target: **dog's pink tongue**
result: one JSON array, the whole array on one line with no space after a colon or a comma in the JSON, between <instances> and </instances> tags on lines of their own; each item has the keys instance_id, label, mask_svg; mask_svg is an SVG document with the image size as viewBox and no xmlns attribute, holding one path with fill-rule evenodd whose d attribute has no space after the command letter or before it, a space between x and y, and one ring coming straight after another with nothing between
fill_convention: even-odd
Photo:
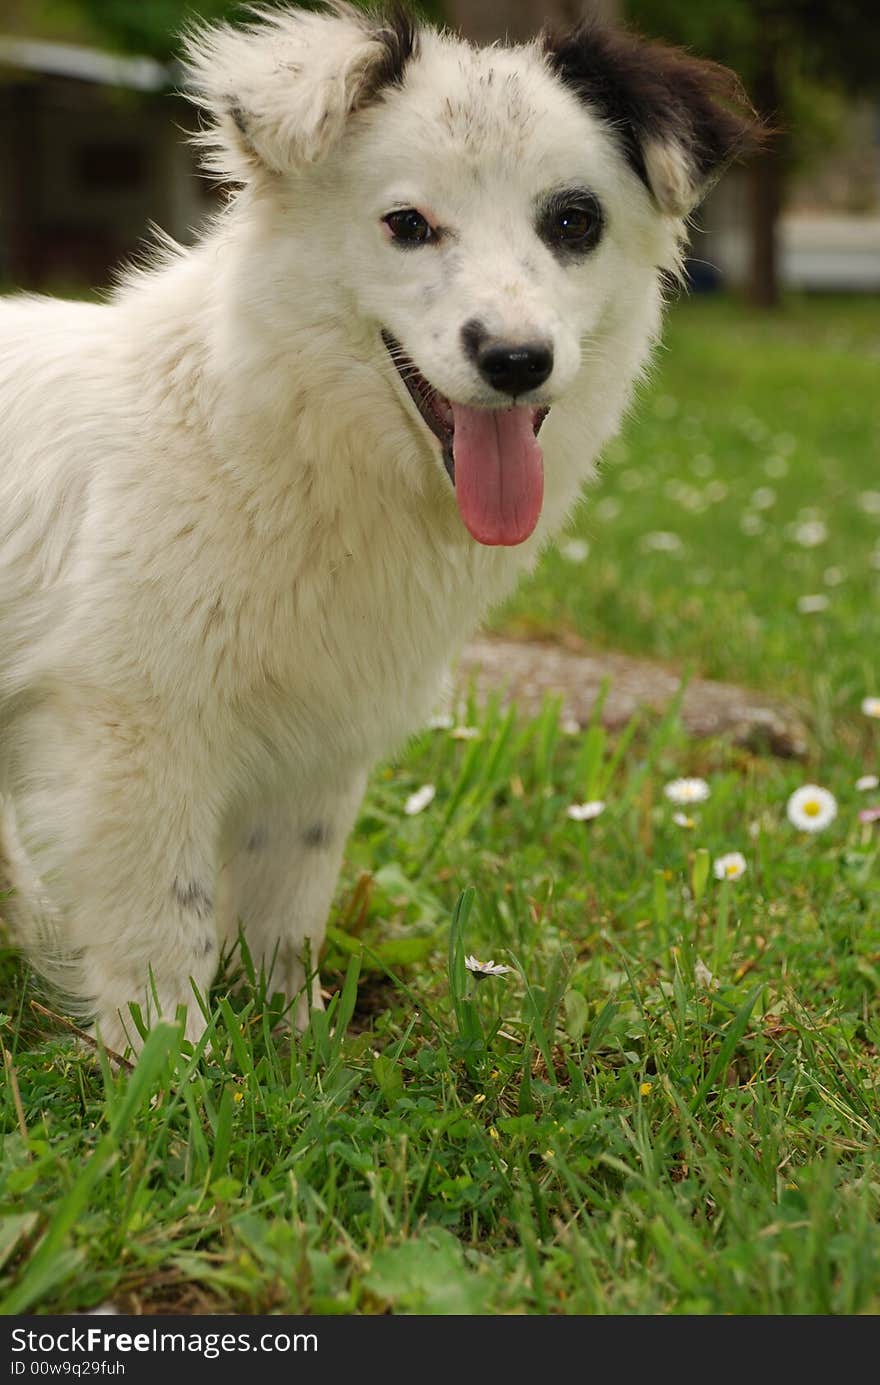
<instances>
[{"instance_id":1,"label":"dog's pink tongue","mask_svg":"<svg viewBox=\"0 0 880 1385\"><path fill-rule=\"evenodd\" d=\"M460 513L471 535L482 544L514 546L523 542L533 532L541 512L543 497L543 476L542 453L534 434L534 410L524 407L501 410L479 409L453 404L454 434L455 492Z\"/></svg>"}]
</instances>

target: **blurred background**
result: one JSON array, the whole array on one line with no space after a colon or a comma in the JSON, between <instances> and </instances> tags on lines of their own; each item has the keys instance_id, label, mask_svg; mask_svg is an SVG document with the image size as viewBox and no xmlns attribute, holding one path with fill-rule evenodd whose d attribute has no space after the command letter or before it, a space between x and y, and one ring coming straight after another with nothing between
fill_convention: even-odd
<instances>
[{"instance_id":1,"label":"blurred background","mask_svg":"<svg viewBox=\"0 0 880 1385\"><path fill-rule=\"evenodd\" d=\"M874 0L616 0L433 0L420 8L478 40L527 38L546 24L571 22L587 12L625 20L648 34L679 43L730 65L742 76L757 108L781 131L770 151L748 169L736 170L718 187L700 213L691 262L692 287L702 292L731 287L770 307L785 288L863 292L880 290L880 10ZM199 175L181 133L193 119L177 88L176 54L179 31L194 17L234 17L245 9L231 0L0 0L0 283L33 286L105 282L113 266L135 250L149 220L182 240L190 239L218 191Z\"/></svg>"}]
</instances>

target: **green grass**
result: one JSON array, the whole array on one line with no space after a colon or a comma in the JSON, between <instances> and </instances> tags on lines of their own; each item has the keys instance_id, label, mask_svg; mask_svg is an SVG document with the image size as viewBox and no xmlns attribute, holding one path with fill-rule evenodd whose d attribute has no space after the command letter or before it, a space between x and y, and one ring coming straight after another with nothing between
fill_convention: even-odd
<instances>
[{"instance_id":1,"label":"green grass","mask_svg":"<svg viewBox=\"0 0 880 1385\"><path fill-rule=\"evenodd\" d=\"M868 374L876 371L877 334L861 304L796 305L780 324L760 325L730 305L697 302L677 312L657 378L598 497L623 501L617 520L599 523L586 507L577 528L594 542L583 566L552 553L505 621L550 630L555 604L568 625L612 644L694 660L700 669L796 693L815 730L806 765L759 757L722 741L689 742L673 712L609 738L598 727L565 736L553 704L528 724L496 707L460 709L478 740L426 732L396 765L375 773L339 887L322 971L334 999L294 1046L272 1036L279 1014L240 955L213 999L210 1048L192 1054L171 1024L155 1030L134 1072L115 1072L32 1009L26 976L11 951L0 956L1 1033L21 1096L20 1116L8 1075L0 1099L0 1301L5 1312L62 1311L112 1300L124 1308L332 1313L875 1313L880 1310L880 1169L877 1150L880 918L877 827L858 822L858 810L880 797L855 790L855 778L877 767L880 724L858 714L876 668L876 569L864 567L880 527L852 498L877 486ZM665 498L667 480L689 470L692 447L713 456L730 494L699 514ZM815 837L795 831L784 815L788 793L810 778L837 794L838 818ZM765 477L767 450L736 427L743 413L796 440L786 477ZM705 776L712 794L678 827L662 786L683 773ZM796 616L790 605L832 563L848 570L822 616ZM780 497L765 515L778 547L738 531L744 499L764 483ZM830 534L821 549L800 549L783 532L807 504L821 511ZM738 882L716 882L708 865L726 850L742 850L749 868ZM677 531L686 554L640 553L640 533ZM474 982L462 966L465 952L511 966L507 976ZM608 805L594 822L572 822L566 807L596 797ZM403 813L408 794L430 782L437 796L417 817ZM798 417L772 403L804 375ZM698 608L689 579L706 567ZM627 468L642 475L642 489L622 487ZM699 438L684 424L702 406ZM762 621L747 638L745 612Z\"/></svg>"},{"instance_id":2,"label":"green grass","mask_svg":"<svg viewBox=\"0 0 880 1385\"><path fill-rule=\"evenodd\" d=\"M730 301L701 298L673 309L658 364L621 439L608 450L600 481L580 507L570 532L590 542L590 557L584 566L572 565L557 549L548 554L534 578L498 618L500 624L528 633L554 633L562 625L592 643L689 662L696 673L805 697L813 695L817 667L829 674L827 697L840 712L871 689L880 643L880 512L866 513L864 505L880 506L880 310L877 298L852 302L838 299L795 301L777 322L754 317ZM823 523L828 536L811 548L801 545L795 534L810 519ZM826 595L828 612L805 616L797 610L800 596ZM650 534L672 534L679 543L674 552L651 550Z\"/></svg>"}]
</instances>

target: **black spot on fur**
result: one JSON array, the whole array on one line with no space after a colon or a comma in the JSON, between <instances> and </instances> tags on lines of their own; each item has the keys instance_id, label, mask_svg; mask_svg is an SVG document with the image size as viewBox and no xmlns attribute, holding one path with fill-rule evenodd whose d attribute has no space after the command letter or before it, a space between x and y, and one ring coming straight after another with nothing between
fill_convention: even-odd
<instances>
[{"instance_id":1,"label":"black spot on fur","mask_svg":"<svg viewBox=\"0 0 880 1385\"><path fill-rule=\"evenodd\" d=\"M308 848L322 848L328 846L333 834L329 825L323 822L315 822L305 829L302 835L302 841Z\"/></svg>"},{"instance_id":2,"label":"black spot on fur","mask_svg":"<svg viewBox=\"0 0 880 1385\"><path fill-rule=\"evenodd\" d=\"M213 911L213 899L206 889L195 881L182 882L176 878L173 887L173 895L180 908L195 915L198 919L206 919L210 917Z\"/></svg>"},{"instance_id":3,"label":"black spot on fur","mask_svg":"<svg viewBox=\"0 0 880 1385\"><path fill-rule=\"evenodd\" d=\"M485 326L478 319L472 319L465 324L461 330L461 336L466 355L473 364L477 364L480 349L488 339L489 334Z\"/></svg>"},{"instance_id":4,"label":"black spot on fur","mask_svg":"<svg viewBox=\"0 0 880 1385\"><path fill-rule=\"evenodd\" d=\"M544 49L553 71L582 100L607 121L635 172L651 190L642 152L646 141L679 142L692 164L695 185L701 185L719 173L728 162L758 147L763 141L763 130L736 75L723 66L693 57L667 45L644 41L632 34L587 21L565 36L544 33Z\"/></svg>"},{"instance_id":5,"label":"black spot on fur","mask_svg":"<svg viewBox=\"0 0 880 1385\"><path fill-rule=\"evenodd\" d=\"M407 6L401 3L393 3L389 9L373 19L372 30L374 37L382 43L385 52L371 68L362 96L362 103L366 103L376 98L385 88L402 86L404 80L406 67L411 60L418 55L418 30L413 15Z\"/></svg>"},{"instance_id":6,"label":"black spot on fur","mask_svg":"<svg viewBox=\"0 0 880 1385\"><path fill-rule=\"evenodd\" d=\"M267 830L263 825L254 829L247 841L246 848L248 852L255 853L264 849L267 843L268 838L268 834Z\"/></svg>"},{"instance_id":7,"label":"black spot on fur","mask_svg":"<svg viewBox=\"0 0 880 1385\"><path fill-rule=\"evenodd\" d=\"M201 955L204 959L208 957L216 950L216 942L214 938L207 934L201 941Z\"/></svg>"},{"instance_id":8,"label":"black spot on fur","mask_svg":"<svg viewBox=\"0 0 880 1385\"><path fill-rule=\"evenodd\" d=\"M248 138L249 128L247 118L243 108L237 104L231 104L229 108L229 115L239 132L244 138Z\"/></svg>"}]
</instances>

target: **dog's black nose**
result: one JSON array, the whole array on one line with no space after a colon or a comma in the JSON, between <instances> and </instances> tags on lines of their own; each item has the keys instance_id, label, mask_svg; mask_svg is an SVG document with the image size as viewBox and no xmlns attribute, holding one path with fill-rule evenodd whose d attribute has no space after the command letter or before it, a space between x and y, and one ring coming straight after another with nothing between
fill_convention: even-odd
<instances>
[{"instance_id":1,"label":"dog's black nose","mask_svg":"<svg viewBox=\"0 0 880 1385\"><path fill-rule=\"evenodd\" d=\"M554 361L552 344L545 342L516 343L507 341L491 340L481 346L477 354L476 363L482 377L495 389L504 394L517 397L537 388L545 382L552 372Z\"/></svg>"}]
</instances>

